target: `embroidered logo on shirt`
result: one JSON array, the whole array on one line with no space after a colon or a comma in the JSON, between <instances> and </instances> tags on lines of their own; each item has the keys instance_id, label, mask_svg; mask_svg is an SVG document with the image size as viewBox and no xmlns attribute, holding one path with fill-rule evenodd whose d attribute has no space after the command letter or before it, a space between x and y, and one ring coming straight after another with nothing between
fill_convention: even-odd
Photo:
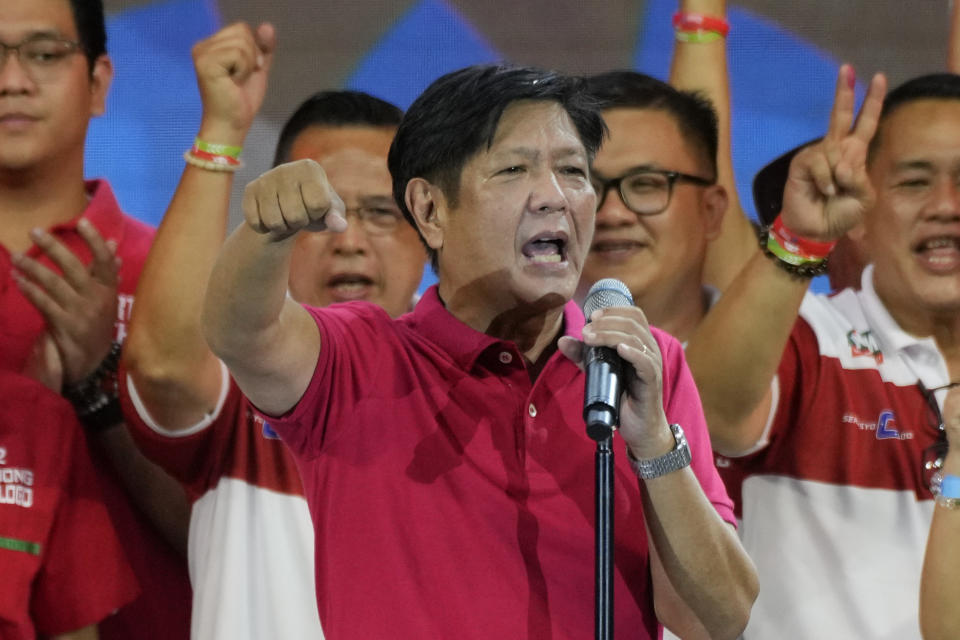
<instances>
[{"instance_id":1,"label":"embroidered logo on shirt","mask_svg":"<svg viewBox=\"0 0 960 640\"><path fill-rule=\"evenodd\" d=\"M892 410L884 410L875 422L866 421L853 414L845 414L842 418L842 422L848 424L852 424L862 431L873 431L877 440L885 440L889 439L900 440L908 440L913 439L914 435L913 431L902 431L898 428L899 424L897 418Z\"/></svg>"},{"instance_id":2,"label":"embroidered logo on shirt","mask_svg":"<svg viewBox=\"0 0 960 640\"><path fill-rule=\"evenodd\" d=\"M0 471L0 504L9 504L27 508L32 507L34 502L33 486L34 482L34 474L32 470L19 468L3 467Z\"/></svg>"},{"instance_id":3,"label":"embroidered logo on shirt","mask_svg":"<svg viewBox=\"0 0 960 640\"><path fill-rule=\"evenodd\" d=\"M878 365L883 363L883 355L875 338L870 330L860 333L856 330L852 330L847 333L847 339L851 349L851 354L853 357L864 356L872 356Z\"/></svg>"},{"instance_id":4,"label":"embroidered logo on shirt","mask_svg":"<svg viewBox=\"0 0 960 640\"><path fill-rule=\"evenodd\" d=\"M127 331L127 325L131 316L134 299L134 295L124 294L119 294L118 298L117 319L115 323L115 332L114 337L115 341L121 343L125 340Z\"/></svg>"},{"instance_id":5,"label":"embroidered logo on shirt","mask_svg":"<svg viewBox=\"0 0 960 640\"><path fill-rule=\"evenodd\" d=\"M267 439L280 439L279 435L273 430L269 423L265 421L262 417L254 412L250 412L253 418L254 424L260 427L263 437Z\"/></svg>"}]
</instances>

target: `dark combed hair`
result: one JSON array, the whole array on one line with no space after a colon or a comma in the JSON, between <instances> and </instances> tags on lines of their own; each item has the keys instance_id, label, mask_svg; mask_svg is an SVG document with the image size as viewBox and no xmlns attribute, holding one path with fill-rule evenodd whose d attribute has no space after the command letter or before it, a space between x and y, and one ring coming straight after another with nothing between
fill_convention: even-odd
<instances>
[{"instance_id":1,"label":"dark combed hair","mask_svg":"<svg viewBox=\"0 0 960 640\"><path fill-rule=\"evenodd\" d=\"M536 68L490 64L469 67L444 75L432 83L410 106L398 130L390 149L388 163L392 178L394 197L407 219L416 226L405 202L406 186L411 179L419 177L439 185L452 205L457 201L462 169L475 154L491 146L502 114L511 103L523 100L556 102L567 112L591 160L599 148L606 131L597 103L584 90L582 79ZM434 252L428 247L431 260L436 267Z\"/></svg>"},{"instance_id":2,"label":"dark combed hair","mask_svg":"<svg viewBox=\"0 0 960 640\"><path fill-rule=\"evenodd\" d=\"M715 179L717 171L718 136L718 117L710 100L698 92L681 91L664 82L650 76L630 70L616 70L586 77L587 90L602 104L603 109L626 108L661 110L673 116L683 137L694 150L702 155Z\"/></svg>"},{"instance_id":3,"label":"dark combed hair","mask_svg":"<svg viewBox=\"0 0 960 640\"><path fill-rule=\"evenodd\" d=\"M296 138L305 130L314 126L341 127L357 126L362 127L398 127L404 114L397 106L363 92L345 90L331 91L317 92L302 103L287 121L282 129L274 157L274 166L287 162Z\"/></svg>"},{"instance_id":4,"label":"dark combed hair","mask_svg":"<svg viewBox=\"0 0 960 640\"><path fill-rule=\"evenodd\" d=\"M88 65L91 71L97 58L106 53L106 45L107 39L103 4L102 0L70 0L70 4L77 30L80 44L88 61Z\"/></svg>"},{"instance_id":5,"label":"dark combed hair","mask_svg":"<svg viewBox=\"0 0 960 640\"><path fill-rule=\"evenodd\" d=\"M919 100L960 100L960 75L949 73L935 73L916 77L906 81L889 91L885 97L879 120L881 124L896 111L901 107ZM872 158L879 144L880 136L880 125L870 144L868 157Z\"/></svg>"}]
</instances>

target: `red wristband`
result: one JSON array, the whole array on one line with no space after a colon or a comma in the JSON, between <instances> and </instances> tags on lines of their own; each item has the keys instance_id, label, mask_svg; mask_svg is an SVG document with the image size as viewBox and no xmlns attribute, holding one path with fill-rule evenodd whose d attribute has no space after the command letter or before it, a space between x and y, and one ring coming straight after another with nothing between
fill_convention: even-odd
<instances>
[{"instance_id":1,"label":"red wristband","mask_svg":"<svg viewBox=\"0 0 960 640\"><path fill-rule=\"evenodd\" d=\"M837 240L824 242L815 241L800 236L785 227L780 216L778 215L770 229L777 239L782 247L791 253L808 259L821 260L828 256L836 244Z\"/></svg>"},{"instance_id":2,"label":"red wristband","mask_svg":"<svg viewBox=\"0 0 960 640\"><path fill-rule=\"evenodd\" d=\"M675 30L683 32L713 32L717 33L723 37L726 37L729 31L729 24L726 19L720 17L690 12L677 11L673 16L672 24Z\"/></svg>"},{"instance_id":3,"label":"red wristband","mask_svg":"<svg viewBox=\"0 0 960 640\"><path fill-rule=\"evenodd\" d=\"M202 160L235 167L239 167L241 164L240 160L229 155L211 153L200 149L195 144L189 151L190 155Z\"/></svg>"}]
</instances>

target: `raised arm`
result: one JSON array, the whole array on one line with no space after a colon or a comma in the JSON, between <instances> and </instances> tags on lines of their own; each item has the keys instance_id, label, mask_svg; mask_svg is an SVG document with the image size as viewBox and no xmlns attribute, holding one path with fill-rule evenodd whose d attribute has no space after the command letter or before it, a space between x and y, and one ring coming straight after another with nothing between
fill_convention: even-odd
<instances>
[{"instance_id":1,"label":"raised arm","mask_svg":"<svg viewBox=\"0 0 960 640\"><path fill-rule=\"evenodd\" d=\"M712 102L718 116L718 152L717 156L718 182L727 191L728 207L723 219L720 235L711 241L708 247L704 271L704 281L722 290L726 288L744 265L757 251L756 235L747 216L740 206L733 169L731 145L731 114L726 39L722 37L703 42L692 40L679 40L675 42L669 82L678 89L701 92ZM681 0L679 7L680 13L704 15L726 19L726 0Z\"/></svg>"},{"instance_id":2,"label":"raised arm","mask_svg":"<svg viewBox=\"0 0 960 640\"><path fill-rule=\"evenodd\" d=\"M934 510L926 550L921 578L920 601L920 627L924 640L944 640L956 638L960 632L960 608L956 607L960 599L960 582L956 579L960 568L960 508L937 505ZM949 448L941 472L946 476L960 477L960 389L953 389L949 393L944 404L943 416ZM956 489L951 486L954 481L950 479L951 487L943 493L956 496Z\"/></svg>"},{"instance_id":3,"label":"raised arm","mask_svg":"<svg viewBox=\"0 0 960 640\"><path fill-rule=\"evenodd\" d=\"M205 286L225 236L233 173L186 164L177 189L165 215L140 278L124 356L126 368L148 413L164 428L175 431L195 424L214 408L221 386L221 365L204 340L200 322ZM241 147L264 97L275 43L273 27L264 23L255 30L243 23L232 24L194 46L193 57L204 110L197 139L209 143Z\"/></svg>"},{"instance_id":4,"label":"raised arm","mask_svg":"<svg viewBox=\"0 0 960 640\"><path fill-rule=\"evenodd\" d=\"M203 327L208 344L227 365L241 389L258 408L270 415L280 415L292 408L304 393L312 377L320 351L320 335L317 325L304 308L287 296L290 259L296 233L327 230L342 232L347 228L343 203L330 185L322 168L314 160L300 160L272 169L246 187L243 203L245 222L227 240L214 267L208 286L203 315Z\"/></svg>"},{"instance_id":5,"label":"raised arm","mask_svg":"<svg viewBox=\"0 0 960 640\"><path fill-rule=\"evenodd\" d=\"M790 274L777 261L757 252L706 317L688 344L687 357L701 394L715 450L732 455L746 451L761 438L771 400L770 387L810 280ZM854 118L854 73L847 64L840 69L830 127L823 141L802 151L793 160L785 189L781 219L785 227L800 237L815 241L834 241L859 222L864 212L872 205L874 194L866 172L866 149L875 131L885 90L885 78L874 76L858 120L851 130Z\"/></svg>"},{"instance_id":6,"label":"raised arm","mask_svg":"<svg viewBox=\"0 0 960 640\"><path fill-rule=\"evenodd\" d=\"M953 1L950 8L951 13L950 18L950 29L948 46L947 65L947 70L952 73L960 73L960 3Z\"/></svg>"}]
</instances>

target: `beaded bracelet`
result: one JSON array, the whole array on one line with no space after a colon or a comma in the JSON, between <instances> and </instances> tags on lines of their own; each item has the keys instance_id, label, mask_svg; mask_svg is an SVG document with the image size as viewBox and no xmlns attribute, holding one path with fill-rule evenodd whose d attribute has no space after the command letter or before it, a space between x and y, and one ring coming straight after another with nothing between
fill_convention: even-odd
<instances>
[{"instance_id":1,"label":"beaded bracelet","mask_svg":"<svg viewBox=\"0 0 960 640\"><path fill-rule=\"evenodd\" d=\"M119 424L123 421L118 395L117 371L122 347L114 341L106 357L88 377L76 383L64 386L63 395L72 404L77 415L84 427L92 431L100 431Z\"/></svg>"},{"instance_id":2,"label":"beaded bracelet","mask_svg":"<svg viewBox=\"0 0 960 640\"><path fill-rule=\"evenodd\" d=\"M822 275L827 273L828 257L817 259L811 259L804 256L799 256L791 253L778 244L775 238L770 232L770 227L762 227L759 233L759 246L764 254L774 260L776 265L793 276L800 278L807 279Z\"/></svg>"}]
</instances>

